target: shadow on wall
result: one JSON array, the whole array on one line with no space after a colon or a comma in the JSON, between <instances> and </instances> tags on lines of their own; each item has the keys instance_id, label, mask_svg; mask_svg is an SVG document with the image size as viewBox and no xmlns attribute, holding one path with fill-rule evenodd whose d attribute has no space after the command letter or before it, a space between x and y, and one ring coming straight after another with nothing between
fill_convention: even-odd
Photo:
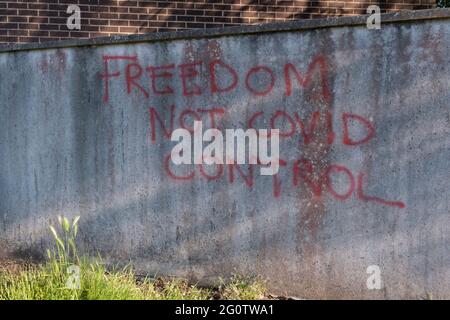
<instances>
[{"instance_id":1,"label":"shadow on wall","mask_svg":"<svg viewBox=\"0 0 450 320\"><path fill-rule=\"evenodd\" d=\"M298 200L312 196L297 188L285 201L292 201L291 205L299 211L294 215L281 207L280 199L266 199L262 196L249 192L248 202L269 201L268 205L262 210L242 210L231 204L247 192L245 186L229 188L227 184L218 182L189 185L181 185L169 182L155 192L144 193L143 197L139 195L139 190L149 190L148 181L141 177L132 184L124 186L120 193L113 194L112 200L104 198L95 203L90 195L82 194L79 198L87 200L80 205L88 210L81 212L80 231L81 248L94 255L97 251L113 262L136 261L149 272L165 271L176 275L190 276L194 279L215 274L219 271L226 274L233 272L235 267L239 267L241 272L260 273L280 278L283 273L284 283L295 281L311 281L314 276L323 277L314 265L320 260L338 265L350 249L363 252L365 243L382 246L391 245L398 238L402 238L407 245L398 248L396 253L418 257L428 254L428 247L433 247L436 252L444 252L448 244L447 237L439 234L434 226L444 225L445 215L432 215L427 208L433 208L434 197L425 197L416 209L421 213L413 217L399 214L379 215L367 204L347 203L337 207L339 212L327 212L328 216L313 216L321 231L313 233L305 227L305 222L312 216L306 216L303 204ZM376 50L375 63L377 68L371 75L370 83L376 87L374 101L375 118L382 117L383 107L387 101L400 97L402 101L408 101L408 94L419 90L421 81L413 82L408 63L411 59L406 50L407 45L399 45L395 51L400 56L393 59L386 59L384 50ZM42 253L50 238L46 225L35 225L34 218L30 212L28 217L3 226L5 230L11 228L9 236L17 228L26 230L36 228L36 237L23 248L16 249L12 255L21 258L43 258ZM436 105L428 95L426 99L417 99L405 108L390 116L390 124L401 129L400 121L415 121L416 111L425 105ZM211 198L197 199L181 210L173 205L173 196L198 192L198 188L208 186ZM427 144L419 148L410 147L418 158L438 159L443 149L435 144ZM434 67L444 57L428 55L427 49L439 53L435 46L440 44L428 28L425 43L419 44L426 59L435 59ZM334 83L337 74L351 74L352 66L362 65L365 58L361 53L358 60L351 60L352 64L342 66L339 71L333 65L329 83ZM393 85L387 84L389 74L382 68L385 61L405 61L404 65L387 65L402 78ZM436 191L432 182L442 180L441 174L437 169L428 173L429 181L423 181L423 190ZM407 146L393 140L391 153L410 156L413 152L404 150ZM229 204L226 211L221 211L221 206L211 207L207 213L199 202L210 203ZM42 220L46 221L58 214L68 214L52 208L45 212ZM396 159L406 168L411 168L410 157ZM268 105L276 105L280 103L278 94ZM336 108L335 101L337 92L332 92L332 108ZM434 128L434 122L423 123L423 128ZM78 154L80 163L87 160L86 154ZM416 134L416 141L425 141L426 136ZM379 42L375 44L378 49L383 47L382 38L377 38ZM106 185L111 182L105 178L99 185ZM325 219L334 223L326 229ZM326 40L319 49L326 51ZM87 192L80 181L80 192ZM445 131L433 139L444 138ZM345 48L335 48L335 55ZM293 276L297 272L309 277ZM420 265L427 262L421 260L414 262ZM353 237L362 241L349 242ZM424 76L419 71L414 77ZM371 159L365 165L372 167ZM333 278L332 271L325 276ZM395 256L385 258L396 261ZM377 129L384 131L381 123ZM329 199L323 199L325 207ZM290 273L284 271L299 268ZM355 211L358 215L353 216L349 214ZM270 226L275 222L277 229ZM445 267L437 264L436 269ZM404 186L410 190L414 186ZM408 32L407 26L402 32ZM383 152L383 147L376 151Z\"/></svg>"},{"instance_id":2,"label":"shadow on wall","mask_svg":"<svg viewBox=\"0 0 450 320\"><path fill-rule=\"evenodd\" d=\"M405 199L408 211L412 201L416 201L414 216L376 210L368 204L348 202L328 212L328 217L306 215L301 199L311 197L299 188L286 198L274 199L246 190L246 186L233 186L218 182L204 182L191 185L168 182L158 190L150 191L149 182L143 174L110 197L95 201L81 180L76 182L81 193L81 212L80 231L81 248L94 255L98 251L113 262L134 261L149 272L165 271L198 279L202 275L208 276L218 272L231 273L238 266L241 272L261 273L279 278L284 277L284 283L312 281L316 277L335 277L332 270L326 270L325 276L317 265L317 261L340 266L344 271L343 258L351 252L371 252L364 247L368 243L381 250L394 250L394 254L385 258L394 265L400 255L412 257L405 269L419 270L428 263L428 255L441 255L442 264L432 265L435 270L445 269L445 254L449 240L447 235L438 233L448 218L446 214L429 212L435 205L436 196L430 194L442 192L442 171L430 169L438 166L445 145L436 143L447 136L445 131L435 131L430 144L429 131L416 130L416 124L431 131L437 126L433 119L421 122L417 115L424 106L442 107L443 103L432 99L449 99L442 93L436 97L428 95L411 98L428 88L431 79L445 79L445 75L440 76L439 65L445 65L446 60L441 49L445 34L433 33L431 27L424 26L424 42L414 44L424 63L433 66L435 70L411 69L417 60L411 54L411 27L401 26L392 33L403 33L405 43L397 43L391 47L384 46L382 35L378 36L372 52L375 66L369 82L374 89L373 106L375 120L388 117L389 123L376 123L379 131L384 132L409 129L401 123L413 124L414 142L388 140L388 147L381 146L373 152L389 152L397 156L395 160L402 165L400 171L409 175L406 195L415 199ZM2 237L14 238L15 230L34 230L35 237L22 239L27 246L13 251L14 257L39 259L50 238L47 227L43 222L55 218L56 214L73 214L58 211L58 206L52 203L47 211L42 212L41 224L37 225L32 212L26 217L9 217L9 224L3 223ZM343 83L335 85L337 75L352 75L353 67L366 64L366 51L339 68L331 65L330 82L337 92L332 92L332 108L336 108L336 95L344 94ZM173 197L178 201L182 194L193 194L203 187L211 191L205 198L189 202L181 209L173 204ZM358 45L356 30L334 49L332 55L346 55L346 43ZM243 194L251 195L242 202L255 203L269 202L263 209L243 210L235 204ZM313 233L305 227L305 221L312 218L321 231ZM384 107L391 105L408 106L386 116ZM76 161L92 161L85 149L81 148ZM207 207L207 213L201 203L227 203L227 211L221 210L225 206ZM328 41L319 41L317 50L329 53ZM97 186L110 185L110 180L101 175ZM281 206L288 201L297 210L294 214ZM428 173L426 181L421 181L415 170ZM281 102L277 94L267 105L277 105ZM87 139L77 143L92 143L85 132L80 138ZM369 168L375 167L371 156L365 164ZM421 194L408 194L418 190L415 184L420 181ZM44 198L55 202L53 195L40 195ZM423 166L416 159L429 159ZM390 84L393 74L398 81ZM80 178L91 179L85 172ZM323 207L330 205L325 197ZM322 31L323 38L327 38L327 31ZM405 277L415 278L405 271ZM5 183L0 175L0 185ZM420 274L417 278L429 276ZM402 238L403 245L397 243Z\"/></svg>"}]
</instances>

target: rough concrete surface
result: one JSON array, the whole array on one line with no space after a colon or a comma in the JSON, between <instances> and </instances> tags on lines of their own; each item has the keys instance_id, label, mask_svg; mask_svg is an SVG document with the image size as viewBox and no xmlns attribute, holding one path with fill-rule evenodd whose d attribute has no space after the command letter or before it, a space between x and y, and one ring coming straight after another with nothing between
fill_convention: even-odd
<instances>
[{"instance_id":1,"label":"rough concrete surface","mask_svg":"<svg viewBox=\"0 0 450 320\"><path fill-rule=\"evenodd\" d=\"M382 23L382 30L369 30L363 25L329 25L325 28L229 34L183 39L129 43L111 43L53 48L16 49L0 52L0 258L40 258L51 241L47 225L59 214L70 216L81 215L79 240L82 251L104 256L111 263L132 263L137 271L187 277L204 283L232 273L259 274L268 278L271 291L308 298L421 298L430 294L435 298L450 298L450 167L450 21L448 11L438 11L441 18ZM172 128L191 128L193 121L201 119L205 128L279 128L282 165L277 176L260 176L258 166L238 165L173 165L167 159L174 144L168 137ZM368 266L380 266L382 290L367 289Z\"/></svg>"}]
</instances>

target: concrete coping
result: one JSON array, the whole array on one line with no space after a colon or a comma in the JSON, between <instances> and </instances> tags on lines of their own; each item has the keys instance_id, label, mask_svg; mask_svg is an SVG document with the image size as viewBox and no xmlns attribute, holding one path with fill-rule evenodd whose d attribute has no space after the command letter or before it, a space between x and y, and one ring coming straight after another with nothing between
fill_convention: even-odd
<instances>
[{"instance_id":1,"label":"concrete coping","mask_svg":"<svg viewBox=\"0 0 450 320\"><path fill-rule=\"evenodd\" d=\"M271 23L255 25L235 26L223 28L199 29L186 30L174 32L157 32L144 34L130 35L120 35L105 37L99 37L87 39L72 39L40 43L10 44L0 45L0 53L5 52L52 49L61 48L93 46L100 46L146 42L156 42L185 39L208 38L237 35L244 35L260 33L267 33L293 31L298 31L327 28L366 25L368 15L359 15L361 16L341 17L332 17L324 19L312 19L278 23ZM402 23L412 21L444 19L450 19L450 8L438 8L434 9L409 11L401 11L393 13L381 14L381 24Z\"/></svg>"}]
</instances>

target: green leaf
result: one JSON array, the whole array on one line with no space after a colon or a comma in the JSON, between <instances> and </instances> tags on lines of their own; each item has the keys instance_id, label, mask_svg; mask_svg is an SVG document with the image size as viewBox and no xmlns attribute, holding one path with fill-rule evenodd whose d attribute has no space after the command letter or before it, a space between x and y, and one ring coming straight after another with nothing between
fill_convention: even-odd
<instances>
[{"instance_id":1,"label":"green leaf","mask_svg":"<svg viewBox=\"0 0 450 320\"><path fill-rule=\"evenodd\" d=\"M54 227L50 225L49 227L53 235L53 236L55 239L59 239L58 235Z\"/></svg>"},{"instance_id":2,"label":"green leaf","mask_svg":"<svg viewBox=\"0 0 450 320\"><path fill-rule=\"evenodd\" d=\"M74 237L76 237L78 232L78 222L80 218L80 216L76 216L78 217L75 217L72 224L73 236Z\"/></svg>"},{"instance_id":3,"label":"green leaf","mask_svg":"<svg viewBox=\"0 0 450 320\"><path fill-rule=\"evenodd\" d=\"M63 223L62 225L66 233L67 231L67 234L70 230L70 225L68 219L65 217L63 217Z\"/></svg>"},{"instance_id":4,"label":"green leaf","mask_svg":"<svg viewBox=\"0 0 450 320\"><path fill-rule=\"evenodd\" d=\"M73 220L72 227L74 227L78 225L78 222L80 218L80 216L76 216Z\"/></svg>"}]
</instances>

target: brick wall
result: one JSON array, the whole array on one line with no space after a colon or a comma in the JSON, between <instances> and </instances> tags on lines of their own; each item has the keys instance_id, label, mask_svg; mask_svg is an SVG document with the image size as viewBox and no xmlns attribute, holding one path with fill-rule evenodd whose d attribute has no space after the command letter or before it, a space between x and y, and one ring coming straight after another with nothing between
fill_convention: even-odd
<instances>
[{"instance_id":1,"label":"brick wall","mask_svg":"<svg viewBox=\"0 0 450 320\"><path fill-rule=\"evenodd\" d=\"M367 7L372 4L379 5L383 12L424 9L436 7L436 0L388 0L384 1L364 0L313 0L309 1L297 0L288 1L272 0L205 0L183 1L130 1L94 0L0 0L0 43L23 42L40 42L73 38L84 38L122 34L129 34L172 31L197 28L225 27L236 25L281 22L300 19L321 18L332 16L354 15L365 14ZM66 24L67 18L71 15L65 12L70 4L77 4L81 10L81 30L69 30Z\"/></svg>"}]
</instances>

